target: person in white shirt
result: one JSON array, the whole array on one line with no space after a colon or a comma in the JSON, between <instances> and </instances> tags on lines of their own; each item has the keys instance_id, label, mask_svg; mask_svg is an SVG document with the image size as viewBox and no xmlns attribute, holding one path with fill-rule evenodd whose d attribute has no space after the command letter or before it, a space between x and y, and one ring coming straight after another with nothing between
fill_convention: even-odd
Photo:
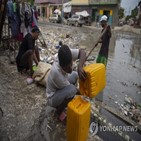
<instances>
[{"instance_id":1,"label":"person in white shirt","mask_svg":"<svg viewBox=\"0 0 141 141\"><path fill-rule=\"evenodd\" d=\"M54 62L50 71L48 75L46 87L46 93L48 100L48 105L49 105L56 108L57 110L57 114L59 115L63 112L67 105L69 101L73 99L73 98L77 92L78 91L75 85L77 81L77 80L79 76L79 79L85 80L86 76L86 74L83 69L83 66L85 62L86 58L86 52L82 49L71 49L66 45L62 45L58 52L58 56ZM78 58L79 60L79 62L77 70L78 70L77 72L72 70L73 66L73 61L77 60Z\"/></svg>"}]
</instances>

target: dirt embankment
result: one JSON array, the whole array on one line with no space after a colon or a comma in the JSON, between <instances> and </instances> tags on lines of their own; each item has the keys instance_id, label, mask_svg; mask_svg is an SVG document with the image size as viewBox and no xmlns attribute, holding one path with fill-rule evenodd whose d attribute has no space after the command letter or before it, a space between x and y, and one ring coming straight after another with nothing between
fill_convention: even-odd
<instances>
[{"instance_id":1,"label":"dirt embankment","mask_svg":"<svg viewBox=\"0 0 141 141\"><path fill-rule=\"evenodd\" d=\"M25 84L26 76L22 75L17 72L16 65L10 64L7 55L6 57L4 52L3 55L0 55L0 107L2 111L3 114L0 119L0 140L2 141L5 139L6 141L10 140L15 141L19 141L23 139L28 135L30 131L32 126L34 125L34 121L39 117L43 106L46 102L45 93L45 88L39 86L35 86L36 84L29 85Z\"/></svg>"},{"instance_id":2,"label":"dirt embankment","mask_svg":"<svg viewBox=\"0 0 141 141\"><path fill-rule=\"evenodd\" d=\"M141 34L141 28L134 28L133 26L125 25L120 27L116 27L115 26L114 31L121 31L134 33L139 34Z\"/></svg>"}]
</instances>

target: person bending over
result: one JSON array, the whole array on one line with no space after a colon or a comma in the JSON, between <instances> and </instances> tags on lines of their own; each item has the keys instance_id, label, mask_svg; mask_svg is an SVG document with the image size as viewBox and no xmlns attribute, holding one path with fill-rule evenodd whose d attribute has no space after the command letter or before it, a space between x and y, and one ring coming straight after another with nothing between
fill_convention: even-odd
<instances>
[{"instance_id":1,"label":"person bending over","mask_svg":"<svg viewBox=\"0 0 141 141\"><path fill-rule=\"evenodd\" d=\"M86 54L84 50L80 49L71 49L66 45L62 45L58 52L58 56L54 62L50 71L47 78L46 90L46 94L48 99L48 105L56 108L57 109L56 111L58 115L62 115L61 114L67 106L68 102L71 101L77 92L78 91L75 85L77 81L78 77L83 80L85 80L86 76L86 74L83 69L83 66L86 58ZM78 58L79 60L78 68L77 70L79 71L73 71L73 61L77 60Z\"/></svg>"},{"instance_id":2,"label":"person bending over","mask_svg":"<svg viewBox=\"0 0 141 141\"><path fill-rule=\"evenodd\" d=\"M38 47L35 47L35 40L37 40L40 32L39 28L36 25L31 31L31 33L28 33L24 38L19 49L18 55L17 55L16 59L17 67L18 71L22 73L25 69L25 71L30 70L30 77L32 77L33 73L32 67L33 63L33 59L37 66L38 64L38 63L40 60L39 52L38 51Z\"/></svg>"}]
</instances>

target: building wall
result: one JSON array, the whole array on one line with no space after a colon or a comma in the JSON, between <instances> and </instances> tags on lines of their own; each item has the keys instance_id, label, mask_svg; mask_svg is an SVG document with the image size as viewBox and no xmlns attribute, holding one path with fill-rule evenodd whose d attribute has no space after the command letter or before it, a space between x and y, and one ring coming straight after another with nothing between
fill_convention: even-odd
<instances>
[{"instance_id":1,"label":"building wall","mask_svg":"<svg viewBox=\"0 0 141 141\"><path fill-rule=\"evenodd\" d=\"M91 5L95 4L96 5L104 5L108 4L109 5L113 4L117 4L121 1L119 0L89 0L89 4Z\"/></svg>"},{"instance_id":2,"label":"building wall","mask_svg":"<svg viewBox=\"0 0 141 141\"><path fill-rule=\"evenodd\" d=\"M80 12L84 10L85 10L89 13L90 13L89 0L72 0L72 10L71 14L75 14L75 12Z\"/></svg>"},{"instance_id":3,"label":"building wall","mask_svg":"<svg viewBox=\"0 0 141 141\"><path fill-rule=\"evenodd\" d=\"M91 15L93 21L95 22L99 22L100 17L104 14L108 12L108 15L107 15L109 19L108 23L112 26L118 25L118 9L119 1L121 0L72 0L72 10L71 14L75 14L73 13L78 12L85 10ZM48 18L52 13L54 6L50 6L50 4L45 3L43 4L37 4L37 9L41 9L40 10L41 15L39 16L43 17ZM62 0L60 1L58 0L59 3L55 3L56 7L58 4L59 8L58 7L56 8L61 9L61 4L60 4ZM43 9L45 9L45 13L43 16ZM57 0L54 0L54 2L57 2Z\"/></svg>"},{"instance_id":4,"label":"building wall","mask_svg":"<svg viewBox=\"0 0 141 141\"><path fill-rule=\"evenodd\" d=\"M48 12L47 8L47 4L36 4L36 8L38 12L38 16L41 17L47 18Z\"/></svg>"},{"instance_id":5,"label":"building wall","mask_svg":"<svg viewBox=\"0 0 141 141\"><path fill-rule=\"evenodd\" d=\"M78 0L80 1L76 0L72 0L72 14L75 14L73 13L85 10L91 15L92 19L92 21L97 22L99 22L100 18L103 14L106 14L108 17L108 23L112 26L118 25L118 9L120 0Z\"/></svg>"},{"instance_id":6,"label":"building wall","mask_svg":"<svg viewBox=\"0 0 141 141\"><path fill-rule=\"evenodd\" d=\"M89 4L91 8L91 14L93 18L93 20L97 22L99 21L101 16L105 14L106 15L108 16L108 23L112 26L118 25L118 11L119 5L121 0L89 0Z\"/></svg>"},{"instance_id":7,"label":"building wall","mask_svg":"<svg viewBox=\"0 0 141 141\"><path fill-rule=\"evenodd\" d=\"M47 18L47 19L52 15L54 10L57 9L61 10L62 9L62 5L54 4L50 4L44 3L42 4L36 4L36 8L38 12L39 16L39 17L43 18Z\"/></svg>"},{"instance_id":8,"label":"building wall","mask_svg":"<svg viewBox=\"0 0 141 141\"><path fill-rule=\"evenodd\" d=\"M108 23L112 26L118 25L118 5L93 5L92 7L91 5L90 12L91 17L92 15L92 20L96 22L100 22L99 21L102 15L107 15L108 17ZM93 16L94 11L96 11L95 15L95 19Z\"/></svg>"},{"instance_id":9,"label":"building wall","mask_svg":"<svg viewBox=\"0 0 141 141\"><path fill-rule=\"evenodd\" d=\"M72 0L72 5L89 5L89 0Z\"/></svg>"},{"instance_id":10,"label":"building wall","mask_svg":"<svg viewBox=\"0 0 141 141\"><path fill-rule=\"evenodd\" d=\"M76 5L72 7L72 12L70 13L75 14L75 12L80 12L84 10L86 10L89 14L91 12L90 9L90 7L86 5L87 6L82 5L80 6L76 6Z\"/></svg>"}]
</instances>

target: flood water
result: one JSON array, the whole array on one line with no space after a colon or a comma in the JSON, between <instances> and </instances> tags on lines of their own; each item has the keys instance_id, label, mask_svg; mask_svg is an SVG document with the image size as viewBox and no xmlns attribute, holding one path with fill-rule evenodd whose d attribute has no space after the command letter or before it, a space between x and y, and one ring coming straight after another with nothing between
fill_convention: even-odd
<instances>
[{"instance_id":1,"label":"flood water","mask_svg":"<svg viewBox=\"0 0 141 141\"><path fill-rule=\"evenodd\" d=\"M130 97L135 101L138 103L141 103L141 36L124 34L118 33L114 36L116 37L115 42L112 40L110 45L110 49L108 62L107 69L107 85L103 93L103 102L112 107L119 109L119 105L123 104L124 102L125 95L129 96ZM103 108L102 113L102 114L107 120L115 125L120 126L128 126L124 122L120 120L105 110ZM121 138L114 135L110 136L110 133L99 133L99 137L100 135L105 141L112 140L121 140ZM138 141L141 139L141 135L139 133L135 132L125 133L135 140Z\"/></svg>"},{"instance_id":2,"label":"flood water","mask_svg":"<svg viewBox=\"0 0 141 141\"><path fill-rule=\"evenodd\" d=\"M120 102L118 103L123 103L123 102L125 95L127 95L137 102L141 103L141 38L140 36L124 34L118 34L116 35L115 46L110 46L110 50L108 63L107 68L107 85L105 89L104 90L104 101L108 104L109 102L112 106L114 100ZM113 101L109 101L109 96L110 96L114 99Z\"/></svg>"}]
</instances>

